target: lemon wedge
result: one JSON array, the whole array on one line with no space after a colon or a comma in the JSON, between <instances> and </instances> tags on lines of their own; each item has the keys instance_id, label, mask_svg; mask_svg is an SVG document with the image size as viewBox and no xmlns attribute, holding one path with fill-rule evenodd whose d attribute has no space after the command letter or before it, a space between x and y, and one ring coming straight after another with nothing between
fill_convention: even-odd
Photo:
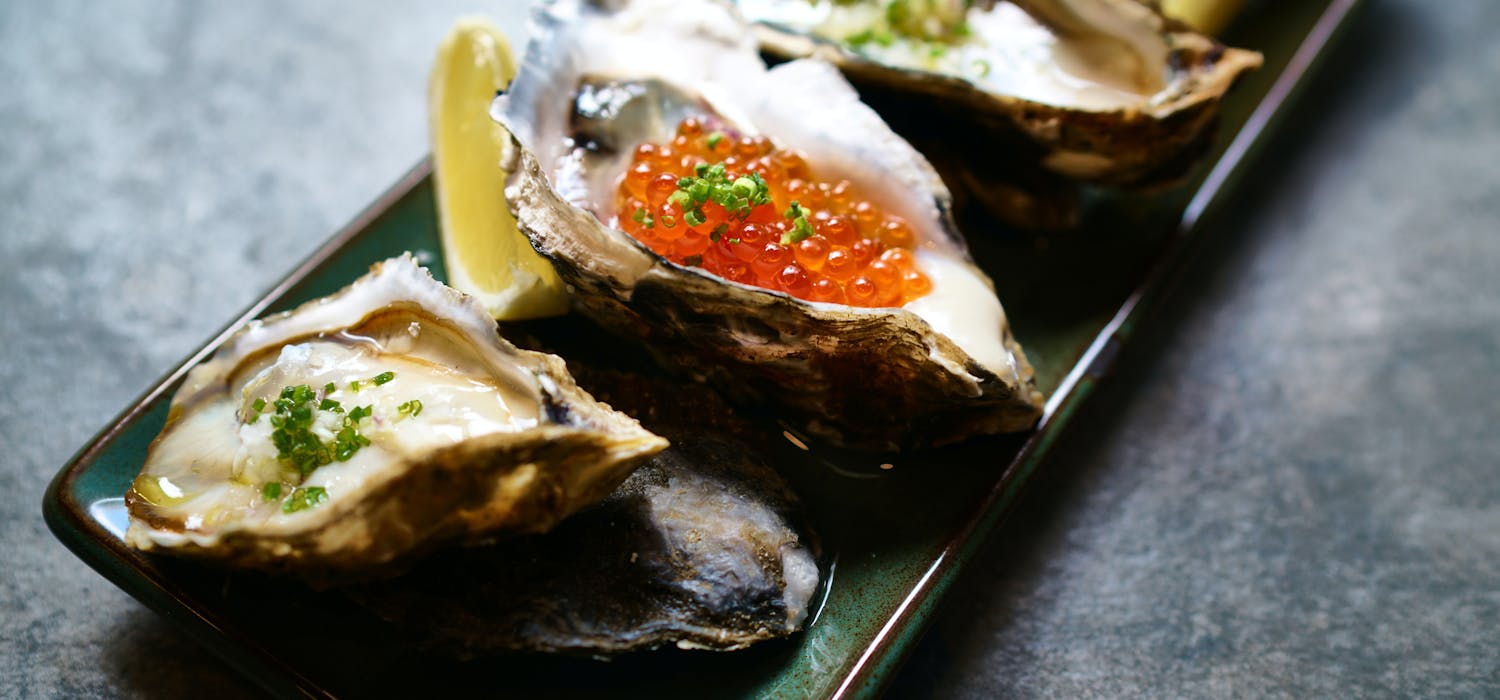
<instances>
[{"instance_id":1,"label":"lemon wedge","mask_svg":"<svg viewBox=\"0 0 1500 700\"><path fill-rule=\"evenodd\" d=\"M498 27L484 18L460 18L440 46L429 82L429 111L436 199L449 285L477 298L497 320L518 320L563 314L569 308L566 289L549 262L534 251L506 205L503 189L507 174L500 165L511 142L509 134L489 117L489 106L497 91L506 87L516 71L508 41Z\"/></svg>"},{"instance_id":2,"label":"lemon wedge","mask_svg":"<svg viewBox=\"0 0 1500 700\"><path fill-rule=\"evenodd\" d=\"M1238 12L1244 0L1163 0L1161 7L1162 12L1185 22L1201 32L1211 35L1217 35L1224 29Z\"/></svg>"}]
</instances>

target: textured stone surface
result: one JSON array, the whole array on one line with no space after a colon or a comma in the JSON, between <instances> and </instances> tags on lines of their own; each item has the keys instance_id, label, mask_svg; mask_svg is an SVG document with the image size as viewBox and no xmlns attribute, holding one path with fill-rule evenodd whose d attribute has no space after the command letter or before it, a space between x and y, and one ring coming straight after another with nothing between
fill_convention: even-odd
<instances>
[{"instance_id":1,"label":"textured stone surface","mask_svg":"<svg viewBox=\"0 0 1500 700\"><path fill-rule=\"evenodd\" d=\"M1498 5L1484 0L1374 0L1344 54L1267 162L1211 249L1075 425L1041 480L966 573L896 686L896 696L1500 696L1500 429L1500 170ZM370 201L425 152L424 80L435 44L455 15L474 7L460 2L191 3L133 1L108 5L78 2L0 3L0 254L7 263L0 285L0 515L0 696L253 697L251 686L70 555L46 530L37 507L48 479L90 435ZM514 3L495 3L488 13L518 17Z\"/></svg>"}]
</instances>

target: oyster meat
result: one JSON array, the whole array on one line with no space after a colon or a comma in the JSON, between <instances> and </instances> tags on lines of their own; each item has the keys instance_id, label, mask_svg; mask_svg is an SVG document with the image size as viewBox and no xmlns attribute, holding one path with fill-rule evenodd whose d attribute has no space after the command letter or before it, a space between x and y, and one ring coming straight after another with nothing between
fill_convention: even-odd
<instances>
[{"instance_id":1,"label":"oyster meat","mask_svg":"<svg viewBox=\"0 0 1500 700\"><path fill-rule=\"evenodd\" d=\"M644 341L662 364L711 382L741 401L775 406L786 418L838 444L879 449L903 449L954 442L975 435L1027 430L1040 415L1042 398L989 279L974 266L950 215L950 195L930 165L871 111L832 65L818 60L798 60L767 70L747 27L726 5L640 0L606 7L576 0L552 3L537 10L526 56L509 92L498 99L492 112L516 139L507 196L520 226L575 292L575 306L609 329ZM618 228L615 191L638 144L665 142L683 117L701 118L739 136L763 135L783 148L797 150L821 177L846 179L910 223L916 234L915 266L931 280L931 292L897 307L867 308L809 301L709 274L699 267L672 263Z\"/></svg>"},{"instance_id":2,"label":"oyster meat","mask_svg":"<svg viewBox=\"0 0 1500 700\"><path fill-rule=\"evenodd\" d=\"M836 63L856 82L868 88L895 92L914 113L908 119L933 120L933 105L946 105L946 114L979 124L970 137L987 143L1004 142L1007 150L1063 176L1108 185L1150 185L1177 180L1208 142L1220 99L1240 75L1261 65L1259 53L1228 47L1160 14L1151 3L1120 0L734 0L738 8L758 25L758 35L766 51L784 57L818 56Z\"/></svg>"},{"instance_id":3,"label":"oyster meat","mask_svg":"<svg viewBox=\"0 0 1500 700\"><path fill-rule=\"evenodd\" d=\"M392 574L440 544L487 541L503 534L543 532L569 514L604 497L667 442L580 390L556 356L520 350L499 336L493 321L475 301L438 283L408 255L383 262L341 292L251 324L226 341L211 360L191 369L174 398L163 430L150 446L144 466L126 496L130 517L126 541L139 549L193 556L235 566L290 573L317 584Z\"/></svg>"}]
</instances>

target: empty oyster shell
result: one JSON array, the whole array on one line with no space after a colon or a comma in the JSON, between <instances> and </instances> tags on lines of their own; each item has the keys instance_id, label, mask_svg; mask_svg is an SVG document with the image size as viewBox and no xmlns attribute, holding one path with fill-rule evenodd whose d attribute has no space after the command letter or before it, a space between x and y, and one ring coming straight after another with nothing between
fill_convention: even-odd
<instances>
[{"instance_id":1,"label":"empty oyster shell","mask_svg":"<svg viewBox=\"0 0 1500 700\"><path fill-rule=\"evenodd\" d=\"M409 255L376 264L369 273L339 293L251 324L228 340L212 359L192 369L174 398L163 430L149 448L145 464L126 497L131 520L125 540L137 548L212 559L229 565L292 573L317 584L394 573L439 544L488 540L504 533L542 532L567 515L609 493L638 465L666 446L666 441L581 391L555 356L517 349L499 336L493 321L477 302L434 281Z\"/></svg>"},{"instance_id":2,"label":"empty oyster shell","mask_svg":"<svg viewBox=\"0 0 1500 700\"><path fill-rule=\"evenodd\" d=\"M1040 414L1042 398L988 278L973 265L949 213L950 195L925 159L884 125L831 65L817 60L796 61L767 70L745 25L727 7L714 3L632 2L612 11L574 0L546 5L534 17L532 41L509 93L497 99L493 112L517 140L507 197L522 229L576 293L575 305L608 329L644 340L663 364L710 381L742 401L773 404L807 429L840 444L871 448L900 449L953 442L975 435L1028 429ZM850 180L909 221L918 234L916 264L932 281L932 292L899 308L864 308L809 302L673 264L614 226L614 189L636 144L663 141L682 115L705 114L743 134L764 134L784 147L802 150L815 171Z\"/></svg>"},{"instance_id":3,"label":"empty oyster shell","mask_svg":"<svg viewBox=\"0 0 1500 700\"><path fill-rule=\"evenodd\" d=\"M919 111L909 118L931 120L933 105L945 105L948 115L979 124L969 135L1016 159L1018 154L1056 173L1089 182L1116 185L1147 185L1177 180L1210 139L1219 100L1239 76L1261 65L1259 53L1228 47L1160 14L1151 4L1132 0L1002 0L997 2L890 0L735 0L737 7L758 26L758 36L768 52L784 57L818 56L838 64L856 83L898 93L897 108ZM969 146L969 154L986 152Z\"/></svg>"}]
</instances>

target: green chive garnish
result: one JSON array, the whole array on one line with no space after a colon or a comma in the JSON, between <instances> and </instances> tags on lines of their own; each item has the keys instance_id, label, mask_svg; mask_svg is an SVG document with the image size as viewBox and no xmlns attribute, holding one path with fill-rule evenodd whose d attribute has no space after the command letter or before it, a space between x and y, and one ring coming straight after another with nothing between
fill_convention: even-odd
<instances>
[{"instance_id":1,"label":"green chive garnish","mask_svg":"<svg viewBox=\"0 0 1500 700\"><path fill-rule=\"evenodd\" d=\"M328 500L326 490L322 487L311 486L313 487L299 487L295 489L287 500L283 502L281 510L285 513L292 513L316 506Z\"/></svg>"}]
</instances>

